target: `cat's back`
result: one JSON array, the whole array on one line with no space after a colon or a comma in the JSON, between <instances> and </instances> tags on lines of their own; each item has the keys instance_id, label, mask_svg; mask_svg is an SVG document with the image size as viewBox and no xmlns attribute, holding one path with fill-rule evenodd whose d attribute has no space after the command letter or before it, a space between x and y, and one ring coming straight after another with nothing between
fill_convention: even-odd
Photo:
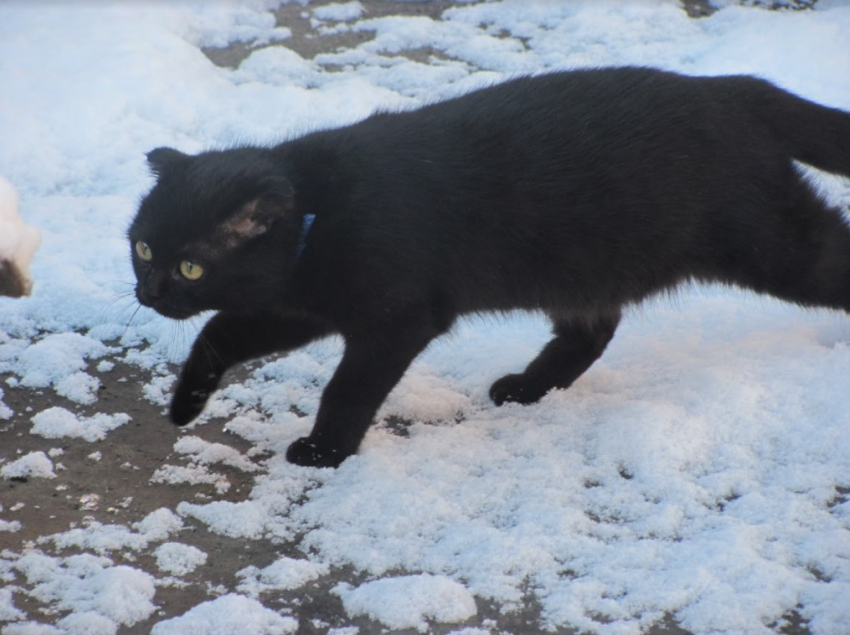
<instances>
[{"instance_id":1,"label":"cat's back","mask_svg":"<svg viewBox=\"0 0 850 635\"><path fill-rule=\"evenodd\" d=\"M443 189L480 198L476 185L504 181L533 183L549 181L557 175L569 174L578 179L605 163L640 172L639 167L654 160L664 165L667 156L709 154L705 144L722 113L714 97L718 87L704 79L651 69L627 67L558 72L517 78L424 107L400 112L381 112L338 132L341 144L350 150L350 162L371 179L417 186L430 183L429 190ZM727 139L747 132L746 127L728 132Z\"/></svg>"},{"instance_id":2,"label":"cat's back","mask_svg":"<svg viewBox=\"0 0 850 635\"><path fill-rule=\"evenodd\" d=\"M441 130L452 133L481 131L491 135L503 128L534 133L544 133L562 124L577 126L605 120L609 126L623 125L638 118L646 124L667 117L672 110L689 110L701 103L706 103L710 89L703 78L691 77L649 68L622 67L555 72L515 78L452 98L407 111L377 113L362 123L364 130L373 133L380 129L393 134L400 130L437 132ZM659 105L669 108L659 110Z\"/></svg>"}]
</instances>

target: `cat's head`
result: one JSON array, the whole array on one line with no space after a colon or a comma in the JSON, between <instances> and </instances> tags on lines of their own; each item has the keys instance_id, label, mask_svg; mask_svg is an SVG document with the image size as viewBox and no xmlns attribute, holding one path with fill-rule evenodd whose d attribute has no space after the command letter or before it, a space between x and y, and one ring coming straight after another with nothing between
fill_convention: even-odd
<instances>
[{"instance_id":1,"label":"cat's head","mask_svg":"<svg viewBox=\"0 0 850 635\"><path fill-rule=\"evenodd\" d=\"M148 154L148 162L158 182L143 199L128 233L133 265L137 280L136 295L140 303L170 318L185 319L206 310L248 311L265 309L283 292L294 260L301 220L295 211L292 187L266 150L250 148L205 153L190 156L169 148L158 148Z\"/></svg>"}]
</instances>

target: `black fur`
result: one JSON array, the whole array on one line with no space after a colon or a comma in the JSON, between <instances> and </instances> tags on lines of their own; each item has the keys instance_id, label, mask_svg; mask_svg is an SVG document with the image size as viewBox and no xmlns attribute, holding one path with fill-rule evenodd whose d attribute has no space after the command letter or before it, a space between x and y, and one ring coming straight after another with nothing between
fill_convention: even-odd
<instances>
[{"instance_id":1,"label":"black fur","mask_svg":"<svg viewBox=\"0 0 850 635\"><path fill-rule=\"evenodd\" d=\"M197 340L179 380L170 412L175 424L186 424L199 414L228 366L274 352L290 350L335 332L345 337L344 357L324 393L312 433L291 445L286 458L301 465L335 466L356 451L377 409L416 356L462 314L520 309L543 311L553 319L554 338L523 372L497 380L490 391L493 401L535 402L554 387L567 388L602 354L616 329L623 307L691 279L735 285L803 305L850 310L850 230L838 210L827 206L797 173L795 159L827 171L850 175L850 114L801 99L752 77L695 78L647 69L626 68L558 73L519 79L409 112L376 114L353 126L316 132L271 148L242 148L187 156L170 149L155 149L148 158L159 180L142 203L128 236L149 245L154 256L147 264L134 254L139 300L167 316L182 318L210 309L218 311ZM206 272L199 282L184 280L175 269L182 258L202 264ZM302 256L295 256L303 215L317 215Z\"/></svg>"}]
</instances>

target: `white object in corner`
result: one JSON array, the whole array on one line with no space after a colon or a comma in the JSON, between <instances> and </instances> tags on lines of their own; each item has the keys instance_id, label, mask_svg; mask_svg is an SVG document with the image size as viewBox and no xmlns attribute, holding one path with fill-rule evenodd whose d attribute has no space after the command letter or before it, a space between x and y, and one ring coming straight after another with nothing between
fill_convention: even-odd
<instances>
[{"instance_id":1,"label":"white object in corner","mask_svg":"<svg viewBox=\"0 0 850 635\"><path fill-rule=\"evenodd\" d=\"M7 295L15 297L29 295L32 287L29 271L29 265L40 243L39 230L24 224L17 213L18 201L17 193L12 185L0 175L0 295Z\"/></svg>"}]
</instances>

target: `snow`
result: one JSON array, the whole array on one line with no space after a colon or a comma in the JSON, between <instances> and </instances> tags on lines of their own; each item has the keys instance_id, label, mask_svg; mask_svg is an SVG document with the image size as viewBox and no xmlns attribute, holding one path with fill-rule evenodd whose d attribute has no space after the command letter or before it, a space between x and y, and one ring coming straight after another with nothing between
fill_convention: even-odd
<instances>
[{"instance_id":1,"label":"snow","mask_svg":"<svg viewBox=\"0 0 850 635\"><path fill-rule=\"evenodd\" d=\"M362 614L367 615L394 629L415 628L421 632L427 632L429 620L452 623L461 622L475 615L477 610L473 596L460 584L446 577L423 574L418 576L407 576L395 578L386 578L366 583L353 589L343 587L335 591L340 595L349 614Z\"/></svg>"},{"instance_id":2,"label":"snow","mask_svg":"<svg viewBox=\"0 0 850 635\"><path fill-rule=\"evenodd\" d=\"M177 512L184 516L193 517L206 523L211 530L226 536L241 538L257 539L266 535L268 527L272 520L269 516L269 504L265 502L249 501L238 502L217 501L207 504L195 504L183 501L177 507Z\"/></svg>"},{"instance_id":3,"label":"snow","mask_svg":"<svg viewBox=\"0 0 850 635\"><path fill-rule=\"evenodd\" d=\"M212 502L182 501L133 524L93 522L39 538L30 551L0 553L0 579L64 615L51 626L26 620L6 589L0 589L2 633L111 633L156 615L156 585L164 574L187 575L207 557L185 536L168 543L188 522L239 540L293 541L304 557L279 557L266 567L248 566L223 585L226 594L152 626L154 633L295 633L298 621L272 600L280 590L298 589L350 567L370 581L336 587L349 614L370 616L390 628L426 628L429 621L456 623L477 619L475 599L493 601L508 612L533 595L546 625L604 633L637 633L669 615L692 633L758 633L796 608L814 634L844 633L850 620L850 442L850 324L845 314L801 309L729 289L696 287L630 312L605 356L569 390L552 393L536 405L492 407L486 392L493 379L523 367L547 339L547 326L536 315L467 320L428 349L389 397L359 453L336 470L299 469L284 460L286 445L310 429L323 387L339 360L343 343L335 338L256 366L247 378L218 392L210 410L253 449L246 452L202 439L204 421L173 446L181 465L162 462L155 482L212 484ZM118 361L151 371L145 398L164 406L175 378L164 362L183 359L202 321L179 327L135 305L125 234L139 197L151 184L143 153L166 143L188 152L246 142L274 142L315 128L350 123L379 108L410 108L523 73L591 66L639 63L694 74L754 73L821 103L850 110L850 6L838 0L822 0L815 11L772 12L730 3L709 18L692 21L673 0L628 2L494 2L456 6L437 21L424 17L369 17L357 1L303 9L330 31L373 33L374 40L307 60L282 47L256 48L237 70L216 69L198 49L236 41L285 42L290 32L275 25L266 0L234 3L0 3L0 172L15 186L26 221L40 228L42 245L32 260L33 295L25 300L0 300L0 368L10 386L27 387L87 408L53 405L38 412L15 413L0 400L0 422L25 416L35 436L103 441L131 419L124 413L99 412L98 387ZM1 448L2 478L56 478L56 467L46 454ZM850 200L848 179L815 175L829 200L846 208ZM253 478L246 500L230 500L230 481L215 466ZM153 556L157 569L113 561L121 553ZM398 54L405 50L431 48L439 54L425 64ZM20 522L2 519L3 540L20 532ZM456 634L490 632L459 625Z\"/></svg>"},{"instance_id":4,"label":"snow","mask_svg":"<svg viewBox=\"0 0 850 635\"><path fill-rule=\"evenodd\" d=\"M53 463L43 451L35 451L29 453L14 461L0 468L0 477L7 479L46 478L52 479L56 477Z\"/></svg>"},{"instance_id":5,"label":"snow","mask_svg":"<svg viewBox=\"0 0 850 635\"><path fill-rule=\"evenodd\" d=\"M361 17L364 11L363 7L360 2L355 1L344 3L333 3L316 7L312 11L312 15L319 20L344 21L349 21Z\"/></svg>"},{"instance_id":6,"label":"snow","mask_svg":"<svg viewBox=\"0 0 850 635\"><path fill-rule=\"evenodd\" d=\"M147 547L150 543L160 541L183 528L183 521L175 514L166 508L161 508L149 514L142 520L130 527L118 524L105 524L95 521L88 523L83 527L76 527L63 532L46 536L39 539L40 544L52 543L60 549L76 548L101 554L131 550L138 551Z\"/></svg>"},{"instance_id":7,"label":"snow","mask_svg":"<svg viewBox=\"0 0 850 635\"><path fill-rule=\"evenodd\" d=\"M93 611L73 613L61 619L57 622L57 626L69 635L113 635L118 632L116 623L108 618Z\"/></svg>"},{"instance_id":8,"label":"snow","mask_svg":"<svg viewBox=\"0 0 850 635\"><path fill-rule=\"evenodd\" d=\"M80 404L92 404L97 400L96 392L100 385L99 380L85 372L88 359L96 359L116 350L93 338L76 333L58 333L49 335L34 343L16 339L0 345L0 372L7 372L11 370L20 377L20 385L31 388L41 388L52 386L58 394Z\"/></svg>"},{"instance_id":9,"label":"snow","mask_svg":"<svg viewBox=\"0 0 850 635\"><path fill-rule=\"evenodd\" d=\"M207 559L207 554L193 546L180 543L170 542L161 545L153 552L159 569L178 576L183 576L194 571L197 567L206 563Z\"/></svg>"},{"instance_id":10,"label":"snow","mask_svg":"<svg viewBox=\"0 0 850 635\"><path fill-rule=\"evenodd\" d=\"M93 612L117 624L132 625L147 618L155 609L152 601L155 590L153 577L142 571L123 565L114 566L110 559L89 554L81 554L59 559L49 557L37 551L32 551L21 556L14 565L34 587L31 595L39 600L53 604L57 610L73 610L74 614Z\"/></svg>"},{"instance_id":11,"label":"snow","mask_svg":"<svg viewBox=\"0 0 850 635\"><path fill-rule=\"evenodd\" d=\"M207 464L220 463L247 472L255 472L260 468L249 459L233 448L220 443L210 443L196 436L183 436L174 446L175 451L182 454L190 455L196 463Z\"/></svg>"},{"instance_id":12,"label":"snow","mask_svg":"<svg viewBox=\"0 0 850 635\"><path fill-rule=\"evenodd\" d=\"M128 414L120 413L112 414L98 413L90 417L76 415L63 407L52 407L38 413L32 417L32 424L31 433L47 438L78 437L90 442L100 441L106 438L108 432L129 422L131 418ZM57 394L62 393L57 386Z\"/></svg>"},{"instance_id":13,"label":"snow","mask_svg":"<svg viewBox=\"0 0 850 635\"><path fill-rule=\"evenodd\" d=\"M21 523L18 521L12 521L0 520L0 532L9 532L11 533L19 531L21 527Z\"/></svg>"},{"instance_id":14,"label":"snow","mask_svg":"<svg viewBox=\"0 0 850 635\"><path fill-rule=\"evenodd\" d=\"M25 614L15 607L12 597L12 590L9 588L0 588L0 621L5 621L9 622L21 619L25 617Z\"/></svg>"},{"instance_id":15,"label":"snow","mask_svg":"<svg viewBox=\"0 0 850 635\"><path fill-rule=\"evenodd\" d=\"M7 406L3 402L4 393L2 389L0 389L0 420L5 420L9 419L13 416L14 412Z\"/></svg>"},{"instance_id":16,"label":"snow","mask_svg":"<svg viewBox=\"0 0 850 635\"><path fill-rule=\"evenodd\" d=\"M260 635L283 635L296 632L298 622L290 617L282 616L270 610L255 600L236 594L229 594L198 605L182 616L158 623L152 630L152 635L181 635L185 633L203 633L207 635L229 635L236 632L244 632Z\"/></svg>"},{"instance_id":17,"label":"snow","mask_svg":"<svg viewBox=\"0 0 850 635\"><path fill-rule=\"evenodd\" d=\"M286 557L282 557L266 567L261 569L253 565L239 571L237 575L244 579L237 588L242 592L252 597L256 597L261 594L269 591L295 589L329 572L329 566L319 563Z\"/></svg>"},{"instance_id":18,"label":"snow","mask_svg":"<svg viewBox=\"0 0 850 635\"><path fill-rule=\"evenodd\" d=\"M195 484L208 484L213 485L219 494L227 492L230 488L230 482L224 475L211 472L205 467L201 465L184 466L178 465L164 465L158 468L150 479L151 483L184 484L182 483Z\"/></svg>"}]
</instances>

